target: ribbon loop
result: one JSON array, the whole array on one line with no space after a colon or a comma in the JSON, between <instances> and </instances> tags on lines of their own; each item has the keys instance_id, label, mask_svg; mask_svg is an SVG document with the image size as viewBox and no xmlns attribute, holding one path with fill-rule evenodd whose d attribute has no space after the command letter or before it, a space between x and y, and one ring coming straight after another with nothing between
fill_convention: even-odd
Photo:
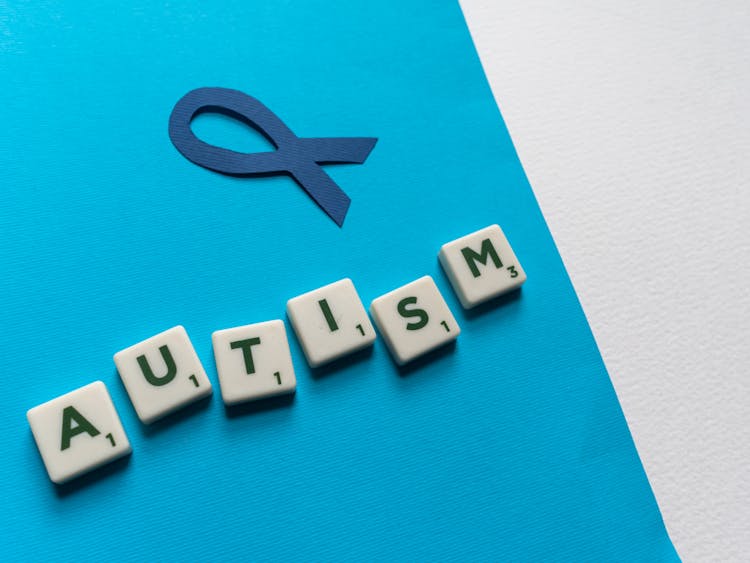
<instances>
[{"instance_id":1,"label":"ribbon loop","mask_svg":"<svg viewBox=\"0 0 750 563\"><path fill-rule=\"evenodd\" d=\"M188 93L176 103L169 120L169 135L173 144L182 155L195 164L222 174L244 176L272 174L289 174L338 225L342 225L350 204L351 200L320 166L321 164L352 163L364 163L377 141L375 138L299 138L269 109L258 100L240 91L223 88L199 88ZM206 143L198 138L191 129L192 119L205 112L220 113L241 121L262 133L278 150L255 153L241 153Z\"/></svg>"}]
</instances>

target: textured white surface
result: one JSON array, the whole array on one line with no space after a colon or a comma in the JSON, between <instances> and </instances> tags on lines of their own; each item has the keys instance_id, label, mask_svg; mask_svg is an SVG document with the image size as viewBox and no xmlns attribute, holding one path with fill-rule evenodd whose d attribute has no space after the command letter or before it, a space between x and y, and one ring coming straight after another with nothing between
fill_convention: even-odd
<instances>
[{"instance_id":1,"label":"textured white surface","mask_svg":"<svg viewBox=\"0 0 750 563\"><path fill-rule=\"evenodd\" d=\"M491 0L460 0L495 96L589 319L675 546L685 561L748 561L750 546L750 286L750 195L750 3L744 0L716 3L688 1L559 3L549 0L506 4Z\"/></svg>"}]
</instances>

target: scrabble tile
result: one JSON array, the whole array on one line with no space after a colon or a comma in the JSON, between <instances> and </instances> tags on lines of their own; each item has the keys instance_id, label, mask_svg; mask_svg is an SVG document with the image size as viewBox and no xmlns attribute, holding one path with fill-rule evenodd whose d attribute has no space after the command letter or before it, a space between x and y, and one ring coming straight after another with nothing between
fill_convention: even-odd
<instances>
[{"instance_id":1,"label":"scrabble tile","mask_svg":"<svg viewBox=\"0 0 750 563\"><path fill-rule=\"evenodd\" d=\"M287 303L287 313L310 366L316 367L371 345L376 337L368 316L351 280L347 278L291 299Z\"/></svg>"},{"instance_id":2,"label":"scrabble tile","mask_svg":"<svg viewBox=\"0 0 750 563\"><path fill-rule=\"evenodd\" d=\"M456 293L464 308L470 308L504 293L519 287L526 281L526 275L501 229L497 224L485 228L445 244L439 252L439 259Z\"/></svg>"},{"instance_id":3,"label":"scrabble tile","mask_svg":"<svg viewBox=\"0 0 750 563\"><path fill-rule=\"evenodd\" d=\"M223 401L228 405L293 392L297 386L284 323L280 319L213 332L212 339L216 364Z\"/></svg>"},{"instance_id":4,"label":"scrabble tile","mask_svg":"<svg viewBox=\"0 0 750 563\"><path fill-rule=\"evenodd\" d=\"M147 424L212 393L212 389L210 382L183 326L177 326L114 354L114 362L140 420Z\"/></svg>"},{"instance_id":5,"label":"scrabble tile","mask_svg":"<svg viewBox=\"0 0 750 563\"><path fill-rule=\"evenodd\" d=\"M453 340L460 334L460 328L430 275L425 276L373 300L369 309L391 353L398 364L403 365L424 354Z\"/></svg>"},{"instance_id":6,"label":"scrabble tile","mask_svg":"<svg viewBox=\"0 0 750 563\"><path fill-rule=\"evenodd\" d=\"M27 413L27 418L50 479L54 482L60 484L130 453L131 447L106 387L102 381L97 381L30 409Z\"/></svg>"}]
</instances>

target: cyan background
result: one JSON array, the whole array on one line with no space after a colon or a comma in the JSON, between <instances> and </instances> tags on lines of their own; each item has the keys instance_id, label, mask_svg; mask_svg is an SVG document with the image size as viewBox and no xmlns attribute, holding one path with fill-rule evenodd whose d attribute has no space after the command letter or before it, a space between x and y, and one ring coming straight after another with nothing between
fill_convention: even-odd
<instances>
[{"instance_id":1,"label":"cyan background","mask_svg":"<svg viewBox=\"0 0 750 563\"><path fill-rule=\"evenodd\" d=\"M0 334L7 385L0 399L2 439L0 536L8 559L487 559L674 559L674 553L593 338L492 98L459 8L452 2L330 2L143 3L119 9L92 3L13 3L0 5L1 228ZM298 390L295 399L227 413L220 402L210 340L212 330L283 317L287 298L349 275L365 302L424 274L433 275L463 329L457 345L405 371L396 369L380 339L371 353L313 373L292 336ZM202 85L238 88L262 100L299 136L377 136L380 140L365 164L325 168L354 200L342 230L335 225L290 178L236 179L215 174L188 163L170 144L165 125L172 106L185 92ZM106 381L134 448L132 457L60 489L49 482L25 419L26 409L96 379ZM176 324L185 325L216 389L212 400L150 428L140 425L113 367L112 353ZM440 244L496 221L503 227L530 278L521 293L471 313L463 312L436 260ZM260 136L226 120L205 116L194 126L204 139L238 149L259 150Z\"/></svg>"}]
</instances>

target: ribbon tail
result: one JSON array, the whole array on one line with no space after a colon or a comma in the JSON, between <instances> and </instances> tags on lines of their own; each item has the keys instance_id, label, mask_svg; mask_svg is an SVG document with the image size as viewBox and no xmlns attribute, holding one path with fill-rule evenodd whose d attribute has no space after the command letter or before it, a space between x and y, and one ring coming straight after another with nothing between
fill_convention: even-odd
<instances>
[{"instance_id":1,"label":"ribbon tail","mask_svg":"<svg viewBox=\"0 0 750 563\"><path fill-rule=\"evenodd\" d=\"M310 161L309 165L297 167L290 171L296 181L339 227L343 225L351 200L320 166Z\"/></svg>"},{"instance_id":2,"label":"ribbon tail","mask_svg":"<svg viewBox=\"0 0 750 563\"><path fill-rule=\"evenodd\" d=\"M356 138L299 138L295 144L294 151L300 151L300 156L304 153L304 160L320 163L353 163L360 164L365 161L374 147L378 138L358 137Z\"/></svg>"}]
</instances>

